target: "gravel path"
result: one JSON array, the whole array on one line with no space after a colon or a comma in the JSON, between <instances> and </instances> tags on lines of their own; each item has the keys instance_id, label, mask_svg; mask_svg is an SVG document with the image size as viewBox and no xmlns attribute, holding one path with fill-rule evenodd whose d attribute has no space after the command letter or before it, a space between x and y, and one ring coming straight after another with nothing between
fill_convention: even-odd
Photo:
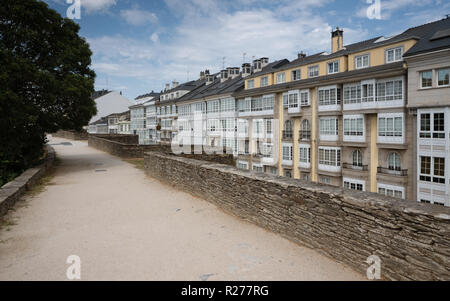
<instances>
[{"instance_id":1,"label":"gravel path","mask_svg":"<svg viewBox=\"0 0 450 301\"><path fill-rule=\"evenodd\" d=\"M279 236L222 212L212 204L171 188L145 176L144 172L117 158L88 147L86 142L78 142L55 138L51 138L50 144L54 144L60 162L49 185L39 195L26 197L8 217L16 224L3 226L0 232L0 280L66 280L67 259L71 254L81 257L81 280L364 280L363 276L344 266L310 249L296 245Z\"/></svg>"}]
</instances>

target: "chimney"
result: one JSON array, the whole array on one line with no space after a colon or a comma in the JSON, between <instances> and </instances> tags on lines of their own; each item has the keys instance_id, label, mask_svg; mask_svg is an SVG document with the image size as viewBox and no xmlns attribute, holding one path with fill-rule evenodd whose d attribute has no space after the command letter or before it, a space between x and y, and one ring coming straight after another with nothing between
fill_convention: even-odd
<instances>
[{"instance_id":1,"label":"chimney","mask_svg":"<svg viewBox=\"0 0 450 301\"><path fill-rule=\"evenodd\" d=\"M343 33L344 31L338 27L336 27L336 30L331 32L332 36L332 53L334 53L343 49Z\"/></svg>"},{"instance_id":2,"label":"chimney","mask_svg":"<svg viewBox=\"0 0 450 301\"><path fill-rule=\"evenodd\" d=\"M205 73L206 72L202 71L200 73L200 80L204 80L205 78Z\"/></svg>"},{"instance_id":3,"label":"chimney","mask_svg":"<svg viewBox=\"0 0 450 301\"><path fill-rule=\"evenodd\" d=\"M224 69L226 70L221 70L220 74L220 78L221 82L223 82L227 80L228 78L228 70Z\"/></svg>"},{"instance_id":4,"label":"chimney","mask_svg":"<svg viewBox=\"0 0 450 301\"><path fill-rule=\"evenodd\" d=\"M170 90L170 84L166 84L165 87L165 91L164 89L165 92L169 90Z\"/></svg>"},{"instance_id":5,"label":"chimney","mask_svg":"<svg viewBox=\"0 0 450 301\"><path fill-rule=\"evenodd\" d=\"M262 67L261 60L259 59L255 60L253 62L253 70L254 72L258 72L262 70Z\"/></svg>"},{"instance_id":6,"label":"chimney","mask_svg":"<svg viewBox=\"0 0 450 301\"><path fill-rule=\"evenodd\" d=\"M305 53L302 51L298 53L298 59L302 59L306 57L306 53Z\"/></svg>"},{"instance_id":7,"label":"chimney","mask_svg":"<svg viewBox=\"0 0 450 301\"><path fill-rule=\"evenodd\" d=\"M244 63L242 66L242 77L244 78L250 75L251 75L251 64L247 63Z\"/></svg>"},{"instance_id":8,"label":"chimney","mask_svg":"<svg viewBox=\"0 0 450 301\"><path fill-rule=\"evenodd\" d=\"M210 75L210 72L207 68L205 71L205 76L208 75Z\"/></svg>"},{"instance_id":9,"label":"chimney","mask_svg":"<svg viewBox=\"0 0 450 301\"><path fill-rule=\"evenodd\" d=\"M239 74L240 72L239 67L228 67L227 70L228 74L228 78L234 79L235 78L240 75Z\"/></svg>"},{"instance_id":10,"label":"chimney","mask_svg":"<svg viewBox=\"0 0 450 301\"><path fill-rule=\"evenodd\" d=\"M207 75L206 73L206 83L204 84L208 85L212 84L214 81L214 76L209 74L209 70Z\"/></svg>"},{"instance_id":11,"label":"chimney","mask_svg":"<svg viewBox=\"0 0 450 301\"><path fill-rule=\"evenodd\" d=\"M261 63L261 68L263 68L269 64L269 58L265 57L264 57L260 59Z\"/></svg>"},{"instance_id":12,"label":"chimney","mask_svg":"<svg viewBox=\"0 0 450 301\"><path fill-rule=\"evenodd\" d=\"M179 83L175 81L172 81L172 89L176 88L177 86L178 88Z\"/></svg>"}]
</instances>

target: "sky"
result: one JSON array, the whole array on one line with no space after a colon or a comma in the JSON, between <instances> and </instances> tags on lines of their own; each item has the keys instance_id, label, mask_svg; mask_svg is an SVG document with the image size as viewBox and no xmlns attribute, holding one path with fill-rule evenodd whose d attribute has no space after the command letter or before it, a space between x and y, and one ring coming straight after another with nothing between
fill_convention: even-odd
<instances>
[{"instance_id":1,"label":"sky","mask_svg":"<svg viewBox=\"0 0 450 301\"><path fill-rule=\"evenodd\" d=\"M74 1L81 1L80 19L73 20L81 26L80 35L87 40L93 53L92 68L97 74L95 88L122 91L124 96L133 101L137 96L154 91L162 91L166 83L174 81L183 82L199 78L200 71L208 69L215 73L224 67L240 67L244 61L249 63L253 58L268 57L272 61L286 58L293 61L301 50L309 54L331 50L331 31L338 26L344 30L344 45L379 36L391 36L402 32L408 28L444 18L444 14L450 14L450 0L240 0L43 0L66 18L68 9ZM370 8L376 1L380 1L380 13L376 14Z\"/></svg>"}]
</instances>

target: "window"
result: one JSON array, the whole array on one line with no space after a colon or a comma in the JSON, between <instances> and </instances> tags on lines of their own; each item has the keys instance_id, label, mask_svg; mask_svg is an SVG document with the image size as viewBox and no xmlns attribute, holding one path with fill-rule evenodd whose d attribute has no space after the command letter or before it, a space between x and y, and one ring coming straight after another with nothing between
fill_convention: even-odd
<instances>
[{"instance_id":1,"label":"window","mask_svg":"<svg viewBox=\"0 0 450 301\"><path fill-rule=\"evenodd\" d=\"M437 158L433 158L434 162L434 174L433 181L434 183L445 184L445 158L439 158L435 157Z\"/></svg>"},{"instance_id":2,"label":"window","mask_svg":"<svg viewBox=\"0 0 450 301\"><path fill-rule=\"evenodd\" d=\"M341 164L341 159L340 157L341 153L340 149L334 148L319 147L319 164L323 165L334 166L340 166Z\"/></svg>"},{"instance_id":3,"label":"window","mask_svg":"<svg viewBox=\"0 0 450 301\"><path fill-rule=\"evenodd\" d=\"M238 103L238 108L240 113L249 112L251 111L251 98L245 98L244 100L240 100Z\"/></svg>"},{"instance_id":4,"label":"window","mask_svg":"<svg viewBox=\"0 0 450 301\"><path fill-rule=\"evenodd\" d=\"M318 77L319 75L319 66L317 65L312 66L308 67L308 76L309 78Z\"/></svg>"},{"instance_id":5,"label":"window","mask_svg":"<svg viewBox=\"0 0 450 301\"><path fill-rule=\"evenodd\" d=\"M420 115L420 138L428 138L445 139L445 113L424 113Z\"/></svg>"},{"instance_id":6,"label":"window","mask_svg":"<svg viewBox=\"0 0 450 301\"><path fill-rule=\"evenodd\" d=\"M403 52L403 47L395 47L397 48L393 48L386 50L386 63L390 63L400 61L402 60Z\"/></svg>"},{"instance_id":7,"label":"window","mask_svg":"<svg viewBox=\"0 0 450 301\"><path fill-rule=\"evenodd\" d=\"M421 88L428 88L432 87L432 71L423 71L425 72L421 72Z\"/></svg>"},{"instance_id":8,"label":"window","mask_svg":"<svg viewBox=\"0 0 450 301\"><path fill-rule=\"evenodd\" d=\"M337 136L338 134L338 119L336 118L320 118L320 135L333 136Z\"/></svg>"},{"instance_id":9,"label":"window","mask_svg":"<svg viewBox=\"0 0 450 301\"><path fill-rule=\"evenodd\" d=\"M389 185L380 183L379 185L378 183L378 193L384 195L396 198L403 199L404 197L404 188L402 187Z\"/></svg>"},{"instance_id":10,"label":"window","mask_svg":"<svg viewBox=\"0 0 450 301\"><path fill-rule=\"evenodd\" d=\"M300 102L301 106L309 106L310 104L309 90L302 90L304 91L300 91Z\"/></svg>"},{"instance_id":11,"label":"window","mask_svg":"<svg viewBox=\"0 0 450 301\"><path fill-rule=\"evenodd\" d=\"M445 158L421 156L420 159L420 179L421 181L437 183L438 184L445 184Z\"/></svg>"},{"instance_id":12,"label":"window","mask_svg":"<svg viewBox=\"0 0 450 301\"><path fill-rule=\"evenodd\" d=\"M216 100L212 101L208 101L207 106L207 112L210 113L218 113L219 111L219 100Z\"/></svg>"},{"instance_id":13,"label":"window","mask_svg":"<svg viewBox=\"0 0 450 301\"><path fill-rule=\"evenodd\" d=\"M319 182L325 184L331 184L331 179L328 177L321 176L319 179Z\"/></svg>"},{"instance_id":14,"label":"window","mask_svg":"<svg viewBox=\"0 0 450 301\"><path fill-rule=\"evenodd\" d=\"M290 92L289 95L289 108L298 108L299 104L298 97L299 96L298 91L296 92Z\"/></svg>"},{"instance_id":15,"label":"window","mask_svg":"<svg viewBox=\"0 0 450 301\"><path fill-rule=\"evenodd\" d=\"M309 120L305 119L304 119L301 124L301 128L300 137L301 140L309 140L311 139L311 135L310 124Z\"/></svg>"},{"instance_id":16,"label":"window","mask_svg":"<svg viewBox=\"0 0 450 301\"><path fill-rule=\"evenodd\" d=\"M240 169L244 170L248 170L249 168L248 162L242 161L238 161L237 163L237 167Z\"/></svg>"},{"instance_id":17,"label":"window","mask_svg":"<svg viewBox=\"0 0 450 301\"><path fill-rule=\"evenodd\" d=\"M273 134L273 119L264 119L264 123L265 131L266 134L269 135Z\"/></svg>"},{"instance_id":18,"label":"window","mask_svg":"<svg viewBox=\"0 0 450 301\"><path fill-rule=\"evenodd\" d=\"M379 117L378 122L379 127L378 130L378 136L381 137L402 137L403 135L403 117Z\"/></svg>"},{"instance_id":19,"label":"window","mask_svg":"<svg viewBox=\"0 0 450 301\"><path fill-rule=\"evenodd\" d=\"M262 154L264 158L273 158L273 144L265 143L263 143L262 148Z\"/></svg>"},{"instance_id":20,"label":"window","mask_svg":"<svg viewBox=\"0 0 450 301\"><path fill-rule=\"evenodd\" d=\"M283 106L284 108L288 108L289 104L289 97L288 93L283 93L282 98L283 96Z\"/></svg>"},{"instance_id":21,"label":"window","mask_svg":"<svg viewBox=\"0 0 450 301\"><path fill-rule=\"evenodd\" d=\"M388 166L389 170L400 171L401 171L401 161L400 156L399 154L394 152L395 153L391 153L388 157Z\"/></svg>"},{"instance_id":22,"label":"window","mask_svg":"<svg viewBox=\"0 0 450 301\"><path fill-rule=\"evenodd\" d=\"M333 61L335 62L331 62L327 64L328 74L332 74L340 72L339 71L339 61Z\"/></svg>"},{"instance_id":23,"label":"window","mask_svg":"<svg viewBox=\"0 0 450 301\"><path fill-rule=\"evenodd\" d=\"M285 177L290 178L292 178L292 171L290 170L285 170Z\"/></svg>"},{"instance_id":24,"label":"window","mask_svg":"<svg viewBox=\"0 0 450 301\"><path fill-rule=\"evenodd\" d=\"M200 103L195 103L195 112L198 113L206 113L206 103L202 102Z\"/></svg>"},{"instance_id":25,"label":"window","mask_svg":"<svg viewBox=\"0 0 450 301\"><path fill-rule=\"evenodd\" d=\"M360 103L361 101L361 86L358 82L357 84L347 85L345 85L343 90L344 96L344 104L349 104Z\"/></svg>"},{"instance_id":26,"label":"window","mask_svg":"<svg viewBox=\"0 0 450 301\"><path fill-rule=\"evenodd\" d=\"M264 95L262 99L262 103L263 109L264 111L273 110L274 106L275 96L273 95Z\"/></svg>"},{"instance_id":27,"label":"window","mask_svg":"<svg viewBox=\"0 0 450 301\"><path fill-rule=\"evenodd\" d=\"M310 147L308 146L300 145L299 148L299 157L300 163L310 163L311 161Z\"/></svg>"},{"instance_id":28,"label":"window","mask_svg":"<svg viewBox=\"0 0 450 301\"><path fill-rule=\"evenodd\" d=\"M293 128L293 122L291 120L287 120L284 124L283 139L287 139L292 138L293 134L292 130Z\"/></svg>"},{"instance_id":29,"label":"window","mask_svg":"<svg viewBox=\"0 0 450 301\"><path fill-rule=\"evenodd\" d=\"M276 167L267 166L266 168L266 172L271 174L274 175L278 175L278 171Z\"/></svg>"},{"instance_id":30,"label":"window","mask_svg":"<svg viewBox=\"0 0 450 301\"><path fill-rule=\"evenodd\" d=\"M364 118L362 117L345 117L344 115L344 136L364 136Z\"/></svg>"},{"instance_id":31,"label":"window","mask_svg":"<svg viewBox=\"0 0 450 301\"><path fill-rule=\"evenodd\" d=\"M260 80L260 87L264 87L268 86L268 78L266 75L264 78L263 76Z\"/></svg>"},{"instance_id":32,"label":"window","mask_svg":"<svg viewBox=\"0 0 450 301\"><path fill-rule=\"evenodd\" d=\"M365 68L369 67L370 62L370 58L369 54L365 54L365 55L356 56L355 59L355 68L358 69Z\"/></svg>"},{"instance_id":33,"label":"window","mask_svg":"<svg viewBox=\"0 0 450 301\"><path fill-rule=\"evenodd\" d=\"M285 163L290 163L288 162L292 161L292 154L293 156L292 149L292 144L283 144L282 149L282 153L283 161L288 161L286 162L282 162Z\"/></svg>"},{"instance_id":34,"label":"window","mask_svg":"<svg viewBox=\"0 0 450 301\"><path fill-rule=\"evenodd\" d=\"M397 80L389 80L385 81L377 82L377 101L383 101L402 100L403 98L403 81L404 80L401 79Z\"/></svg>"},{"instance_id":35,"label":"window","mask_svg":"<svg viewBox=\"0 0 450 301\"><path fill-rule=\"evenodd\" d=\"M207 123L208 125L208 131L212 132L216 132L220 131L219 124L220 123L218 119L208 119Z\"/></svg>"},{"instance_id":36,"label":"window","mask_svg":"<svg viewBox=\"0 0 450 301\"><path fill-rule=\"evenodd\" d=\"M320 88L319 91L319 106L337 105L340 104L340 89L335 87L331 87L327 88Z\"/></svg>"},{"instance_id":37,"label":"window","mask_svg":"<svg viewBox=\"0 0 450 301\"><path fill-rule=\"evenodd\" d=\"M254 112L262 111L263 110L262 97L256 97L251 99L251 111Z\"/></svg>"},{"instance_id":38,"label":"window","mask_svg":"<svg viewBox=\"0 0 450 301\"><path fill-rule=\"evenodd\" d=\"M375 81L373 80L371 81L363 81L361 84L361 101L365 103L366 102L373 102L375 99Z\"/></svg>"},{"instance_id":39,"label":"window","mask_svg":"<svg viewBox=\"0 0 450 301\"><path fill-rule=\"evenodd\" d=\"M238 133L245 136L246 138L248 135L248 130L249 126L248 124L248 120L244 119L238 119Z\"/></svg>"},{"instance_id":40,"label":"window","mask_svg":"<svg viewBox=\"0 0 450 301\"><path fill-rule=\"evenodd\" d=\"M234 118L225 118L227 119L222 119L221 122L222 126L222 130L228 132L235 132L236 128L235 122L236 123Z\"/></svg>"},{"instance_id":41,"label":"window","mask_svg":"<svg viewBox=\"0 0 450 301\"><path fill-rule=\"evenodd\" d=\"M354 150L352 154L352 165L357 167L361 167L363 166L362 161L362 154L360 150Z\"/></svg>"},{"instance_id":42,"label":"window","mask_svg":"<svg viewBox=\"0 0 450 301\"><path fill-rule=\"evenodd\" d=\"M280 84L285 82L286 81L285 74L283 71L282 73L278 73L276 79L277 77L277 84Z\"/></svg>"},{"instance_id":43,"label":"window","mask_svg":"<svg viewBox=\"0 0 450 301\"><path fill-rule=\"evenodd\" d=\"M248 80L247 83L247 89L253 89L254 87L254 80Z\"/></svg>"},{"instance_id":44,"label":"window","mask_svg":"<svg viewBox=\"0 0 450 301\"><path fill-rule=\"evenodd\" d=\"M264 172L264 169L262 165L253 163L253 171L260 173Z\"/></svg>"},{"instance_id":45,"label":"window","mask_svg":"<svg viewBox=\"0 0 450 301\"><path fill-rule=\"evenodd\" d=\"M344 188L351 189L351 190L364 191L364 181L356 180L354 179L344 178L343 183L344 181Z\"/></svg>"},{"instance_id":46,"label":"window","mask_svg":"<svg viewBox=\"0 0 450 301\"><path fill-rule=\"evenodd\" d=\"M235 110L235 102L234 98L225 98L227 99L222 99L220 103L221 105L221 112L234 112Z\"/></svg>"},{"instance_id":47,"label":"window","mask_svg":"<svg viewBox=\"0 0 450 301\"><path fill-rule=\"evenodd\" d=\"M295 70L293 70L292 73L292 81L300 80L301 78L301 70L299 69Z\"/></svg>"},{"instance_id":48,"label":"window","mask_svg":"<svg viewBox=\"0 0 450 301\"><path fill-rule=\"evenodd\" d=\"M253 133L255 136L259 136L259 135L264 133L264 120L262 119L253 119Z\"/></svg>"},{"instance_id":49,"label":"window","mask_svg":"<svg viewBox=\"0 0 450 301\"><path fill-rule=\"evenodd\" d=\"M438 87L443 86L448 86L450 83L450 68L446 68L448 69L443 69L437 70L437 85Z\"/></svg>"}]
</instances>

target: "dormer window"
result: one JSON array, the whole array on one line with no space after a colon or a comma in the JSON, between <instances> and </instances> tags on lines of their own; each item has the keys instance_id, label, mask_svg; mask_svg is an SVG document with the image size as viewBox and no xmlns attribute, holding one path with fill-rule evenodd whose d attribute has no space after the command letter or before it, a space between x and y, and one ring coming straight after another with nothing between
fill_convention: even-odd
<instances>
[{"instance_id":1,"label":"dormer window","mask_svg":"<svg viewBox=\"0 0 450 301\"><path fill-rule=\"evenodd\" d=\"M299 69L295 70L293 70L292 73L292 81L296 81L301 79L301 70Z\"/></svg>"},{"instance_id":2,"label":"dormer window","mask_svg":"<svg viewBox=\"0 0 450 301\"><path fill-rule=\"evenodd\" d=\"M308 76L309 78L318 77L319 75L319 66L317 65L312 66L308 67Z\"/></svg>"},{"instance_id":3,"label":"dormer window","mask_svg":"<svg viewBox=\"0 0 450 301\"><path fill-rule=\"evenodd\" d=\"M277 84L285 83L286 79L285 74L283 71L282 73L278 73L277 76Z\"/></svg>"},{"instance_id":4,"label":"dormer window","mask_svg":"<svg viewBox=\"0 0 450 301\"><path fill-rule=\"evenodd\" d=\"M369 54L365 54L365 55L356 56L355 59L355 67L356 69L360 69L369 67L370 63L370 58Z\"/></svg>"},{"instance_id":5,"label":"dormer window","mask_svg":"<svg viewBox=\"0 0 450 301\"><path fill-rule=\"evenodd\" d=\"M266 76L264 77L262 77L260 81L260 85L261 87L265 87L268 86L268 77Z\"/></svg>"},{"instance_id":6,"label":"dormer window","mask_svg":"<svg viewBox=\"0 0 450 301\"><path fill-rule=\"evenodd\" d=\"M328 74L332 74L340 72L339 71L339 61L333 61L335 62L330 62L327 64Z\"/></svg>"},{"instance_id":7,"label":"dormer window","mask_svg":"<svg viewBox=\"0 0 450 301\"><path fill-rule=\"evenodd\" d=\"M400 61L402 60L403 52L403 47L395 47L397 48L393 48L386 50L386 63L391 63L395 62Z\"/></svg>"}]
</instances>

